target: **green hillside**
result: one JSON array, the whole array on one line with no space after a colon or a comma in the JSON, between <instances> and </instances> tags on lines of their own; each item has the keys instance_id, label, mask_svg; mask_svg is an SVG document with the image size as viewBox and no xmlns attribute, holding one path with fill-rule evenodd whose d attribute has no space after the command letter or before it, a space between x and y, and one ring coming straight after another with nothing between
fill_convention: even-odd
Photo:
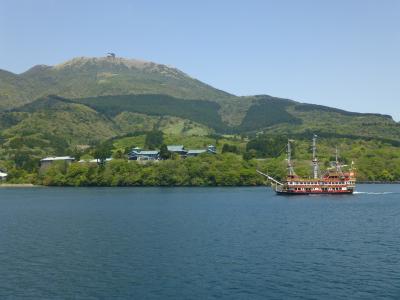
<instances>
[{"instance_id":1,"label":"green hillside","mask_svg":"<svg viewBox=\"0 0 400 300\"><path fill-rule=\"evenodd\" d=\"M224 125L218 112L220 106L214 102L202 100L184 100L165 95L150 95L134 95L112 96L106 96L93 98L79 99L75 101L86 105L105 115L112 117L124 112L135 112L149 115L160 116L174 116L186 119L189 119L213 128L220 132L226 131L226 125Z\"/></svg>"},{"instance_id":2,"label":"green hillside","mask_svg":"<svg viewBox=\"0 0 400 300\"><path fill-rule=\"evenodd\" d=\"M191 99L207 99L216 100L232 97L228 93L221 91L199 81L172 67L156 63L122 58L109 58L105 57L95 58L79 57L55 66L38 65L19 75L4 71L0 71L0 109L9 109L33 101L38 98L52 94L68 98L94 97L108 95L145 94L162 94Z\"/></svg>"},{"instance_id":3,"label":"green hillside","mask_svg":"<svg viewBox=\"0 0 400 300\"><path fill-rule=\"evenodd\" d=\"M108 117L115 117L117 113L131 112L155 116L172 116L191 120L221 133L259 132L265 130L276 132L303 132L307 129L352 134L359 134L363 136L380 136L392 139L398 139L398 124L387 116L372 114L359 114L322 106L305 104L285 99L263 95L251 97L238 97L214 88L197 80L174 68L161 64L133 59L102 57L97 58L79 57L55 66L38 65L21 74L16 74L0 70L0 110L7 111L35 101L49 95L55 95L82 103ZM182 101L192 101L187 103Z\"/></svg>"},{"instance_id":4,"label":"green hillside","mask_svg":"<svg viewBox=\"0 0 400 300\"><path fill-rule=\"evenodd\" d=\"M307 143L312 134L318 134L323 141L322 148L332 140L343 148L348 159L358 159L362 166L360 173L364 179L385 178L398 179L397 173L389 170L398 170L399 159L396 154L400 146L400 125L387 115L350 112L330 107L303 103L267 95L239 97L223 92L199 81L174 68L155 63L121 58L76 58L56 66L37 65L21 75L0 70L0 168L13 169L34 174L40 158L50 155L78 154L89 155L100 145L112 145L111 153L122 153L132 145L145 147L144 141L148 132L163 131L165 144L183 144L189 147L201 148L211 143L217 145L220 153L223 149L245 159L262 159L278 168L276 147L287 138L294 138L300 143ZM299 158L300 167L306 155ZM380 157L386 160L382 163L376 161ZM354 141L365 144L359 147ZM262 136L270 137L263 141Z\"/></svg>"}]
</instances>

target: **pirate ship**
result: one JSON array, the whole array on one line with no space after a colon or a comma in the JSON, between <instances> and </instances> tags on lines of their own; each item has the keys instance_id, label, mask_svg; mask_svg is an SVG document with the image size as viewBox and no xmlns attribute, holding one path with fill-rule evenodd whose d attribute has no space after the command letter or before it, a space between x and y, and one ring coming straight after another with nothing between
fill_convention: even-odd
<instances>
[{"instance_id":1,"label":"pirate ship","mask_svg":"<svg viewBox=\"0 0 400 300\"><path fill-rule=\"evenodd\" d=\"M320 171L318 160L316 153L317 148L316 145L317 136L315 134L312 141L312 177L307 178L303 178L297 175L294 170L291 157L292 153L291 148L291 144L292 140L288 140L287 149L287 175L285 180L280 181L258 170L256 171L260 174L268 178L272 183L272 185L277 194L284 195L297 195L320 194L351 194L355 191L356 175L352 164L348 171L343 171L342 169L343 165L339 162L337 147L336 150L335 161L332 167L323 172Z\"/></svg>"}]
</instances>

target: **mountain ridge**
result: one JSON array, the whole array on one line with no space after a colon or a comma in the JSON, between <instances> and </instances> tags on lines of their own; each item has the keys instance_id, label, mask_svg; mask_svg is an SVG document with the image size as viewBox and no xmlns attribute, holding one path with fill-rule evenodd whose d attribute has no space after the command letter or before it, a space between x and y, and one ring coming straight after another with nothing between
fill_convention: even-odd
<instances>
[{"instance_id":1,"label":"mountain ridge","mask_svg":"<svg viewBox=\"0 0 400 300\"><path fill-rule=\"evenodd\" d=\"M51 98L59 97L87 107L106 117L113 118L125 111L131 114L144 114L152 117L164 115L193 121L219 133L272 132L297 134L311 128L329 133L342 131L346 134L362 133L366 136L379 135L397 139L397 130L390 134L383 132L383 128L398 128L397 124L391 116L373 113L361 113L348 111L321 105L304 103L293 100L266 95L236 96L217 89L202 82L173 67L148 61L118 57L77 57L53 66L37 65L19 74L0 70L0 111L17 113L28 106L27 114L46 110L51 113ZM48 107L37 105L36 101L51 96L47 101ZM70 105L68 109L83 107ZM117 113L110 117L110 111ZM13 119L8 116L4 120Z\"/></svg>"},{"instance_id":2,"label":"mountain ridge","mask_svg":"<svg viewBox=\"0 0 400 300\"><path fill-rule=\"evenodd\" d=\"M139 59L119 57L88 57L82 56L73 58L58 64L52 65L38 64L21 73L14 73L0 68L0 110L16 107L31 102L40 97L44 97L51 94L62 96L68 98L77 98L116 95L141 94L165 94L175 97L193 99L204 99L218 102L228 106L227 101L235 101L245 109L249 109L251 103L244 103L268 95L237 96L213 87L194 78L182 71L172 66ZM377 113L362 113L377 115ZM341 109L342 113L347 111ZM288 100L276 97L277 99ZM138 72L142 74L133 74ZM383 114L378 115L389 116Z\"/></svg>"},{"instance_id":3,"label":"mountain ridge","mask_svg":"<svg viewBox=\"0 0 400 300\"><path fill-rule=\"evenodd\" d=\"M105 57L78 57L53 66L43 65L36 65L22 73L17 74L4 70L0 70L0 90L4 91L0 96L0 110L19 106L32 101L38 98L53 94L68 98L76 98L112 95L135 94L165 94L181 98L196 99L210 99L216 101L236 96L230 94L212 87L200 81L173 67L157 63L133 59ZM15 92L15 85L19 90Z\"/></svg>"}]
</instances>

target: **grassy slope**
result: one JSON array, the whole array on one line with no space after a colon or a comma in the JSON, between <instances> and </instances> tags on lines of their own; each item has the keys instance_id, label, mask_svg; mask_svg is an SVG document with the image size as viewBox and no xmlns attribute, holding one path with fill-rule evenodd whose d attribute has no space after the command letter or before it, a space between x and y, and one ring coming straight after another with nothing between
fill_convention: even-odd
<instances>
[{"instance_id":1,"label":"grassy slope","mask_svg":"<svg viewBox=\"0 0 400 300\"><path fill-rule=\"evenodd\" d=\"M373 114L365 114L351 113L316 105L306 105L310 107L306 111L297 107L305 104L293 104L286 107L287 112L297 119L302 121L294 124L287 123L275 124L265 129L265 132L277 134L292 134L296 137L296 134L305 133L311 134L314 132L322 135L363 137L367 138L390 139L388 140L400 141L400 123L395 122L391 117L383 115Z\"/></svg>"},{"instance_id":2,"label":"grassy slope","mask_svg":"<svg viewBox=\"0 0 400 300\"><path fill-rule=\"evenodd\" d=\"M160 94L172 96L180 101L197 99L208 100L206 109L201 108L196 114L188 107L183 107L183 110L176 109L174 114L151 103L142 111L124 107L127 111L155 115L168 115L188 119L212 128L220 132L236 132L259 131L267 128L271 132L303 132L308 129L314 131L338 132L342 134L353 134L358 133L363 136L379 136L396 139L399 134L399 125L389 119L379 116L353 114L335 109L314 105L305 105L295 102L263 95L251 97L237 97L216 89L190 77L177 69L154 63L120 58L113 59L107 58L86 58L82 57L73 59L62 64L53 67L45 66L36 66L24 73L18 75L5 71L0 71L0 109L8 109L29 102L33 101L39 97L55 94L69 98L89 98L98 104L100 98L92 98L98 96L113 95L118 99L119 95L134 94ZM116 110L110 106L102 111ZM156 111L149 111L149 107L153 106ZM167 99L165 105L171 106ZM214 108L211 103L218 103ZM113 102L114 98L108 98Z\"/></svg>"},{"instance_id":3,"label":"grassy slope","mask_svg":"<svg viewBox=\"0 0 400 300\"><path fill-rule=\"evenodd\" d=\"M106 116L87 106L58 97L47 97L25 105L20 108L10 112L0 114L0 141L1 145L0 158L6 158L16 151L24 151L28 154L38 158L49 155L60 155L72 150L78 144L91 144L117 136L139 131L161 130L166 134L185 136L202 136L212 133L212 130L205 126L189 120L170 116L150 116L136 113L124 112L112 118Z\"/></svg>"},{"instance_id":4,"label":"grassy slope","mask_svg":"<svg viewBox=\"0 0 400 300\"><path fill-rule=\"evenodd\" d=\"M218 104L211 102L196 100L184 100L162 95L129 95L125 96L110 96L80 99L73 101L53 96L37 100L11 112L0 114L0 129L5 137L32 135L38 133L43 135L50 134L66 140L71 144L79 144L108 139L108 138L134 132L156 129L161 130L168 135L183 135L187 140L189 136L204 136L213 132L210 126L217 123L220 128L214 127L215 132L221 132L221 127L230 128L223 124L217 112ZM317 133L321 136L342 136L382 138L396 141L400 140L399 125L387 116L359 114L353 114L323 107L310 105L307 109L296 109L297 105L305 106L292 101L265 96L258 96L253 100L257 103L250 108L241 125L230 129L237 132L258 131L263 128L269 133L285 135L300 139L308 138L313 133Z\"/></svg>"},{"instance_id":5,"label":"grassy slope","mask_svg":"<svg viewBox=\"0 0 400 300\"><path fill-rule=\"evenodd\" d=\"M68 98L94 97L104 95L143 94L149 94L159 93L187 99L205 99L216 100L232 97L228 93L221 91L199 81L174 68L159 64L121 58L112 59L106 58L91 58L79 57L53 67L47 66L35 66L26 72L19 75L0 70L0 108L5 109L33 101L37 98L53 94Z\"/></svg>"},{"instance_id":6,"label":"grassy slope","mask_svg":"<svg viewBox=\"0 0 400 300\"><path fill-rule=\"evenodd\" d=\"M107 96L92 98L77 99L76 102L84 104L110 117L113 117L123 112L133 112L157 116L173 116L190 120L213 128L219 131L225 130L226 125L222 123L218 110L220 106L215 102L200 100L186 100L164 95L154 94L156 95L133 95Z\"/></svg>"},{"instance_id":7,"label":"grassy slope","mask_svg":"<svg viewBox=\"0 0 400 300\"><path fill-rule=\"evenodd\" d=\"M118 125L122 132L127 133L141 131L148 131L154 129L160 130L167 134L172 134L188 136L192 135L203 136L212 133L211 129L198 123L185 119L169 116L151 116L149 115L124 111L113 118L114 122Z\"/></svg>"},{"instance_id":8,"label":"grassy slope","mask_svg":"<svg viewBox=\"0 0 400 300\"><path fill-rule=\"evenodd\" d=\"M15 74L6 71L0 70L0 109L7 109L14 106L29 102L30 101L29 96L32 91L32 89L28 81L22 78Z\"/></svg>"}]
</instances>

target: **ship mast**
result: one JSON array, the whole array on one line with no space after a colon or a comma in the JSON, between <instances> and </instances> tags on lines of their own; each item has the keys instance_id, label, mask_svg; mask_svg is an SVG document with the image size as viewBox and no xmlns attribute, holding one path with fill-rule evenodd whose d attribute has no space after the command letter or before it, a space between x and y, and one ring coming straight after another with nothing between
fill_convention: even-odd
<instances>
[{"instance_id":1,"label":"ship mast","mask_svg":"<svg viewBox=\"0 0 400 300\"><path fill-rule=\"evenodd\" d=\"M338 149L336 145L335 152L335 161L336 171L339 172L340 172L340 167L338 159Z\"/></svg>"},{"instance_id":2,"label":"ship mast","mask_svg":"<svg viewBox=\"0 0 400 300\"><path fill-rule=\"evenodd\" d=\"M291 160L291 143L293 140L288 139L287 150L287 163L288 175L291 177L296 175L294 171L294 169Z\"/></svg>"},{"instance_id":3,"label":"ship mast","mask_svg":"<svg viewBox=\"0 0 400 300\"><path fill-rule=\"evenodd\" d=\"M312 155L313 153L312 159L313 173L313 177L314 179L318 179L319 177L319 169L318 160L316 156L316 143L317 135L314 134L312 142Z\"/></svg>"},{"instance_id":4,"label":"ship mast","mask_svg":"<svg viewBox=\"0 0 400 300\"><path fill-rule=\"evenodd\" d=\"M335 162L336 172L342 174L343 176L342 168L341 170L341 165L338 158L338 149L336 145L335 152Z\"/></svg>"}]
</instances>

